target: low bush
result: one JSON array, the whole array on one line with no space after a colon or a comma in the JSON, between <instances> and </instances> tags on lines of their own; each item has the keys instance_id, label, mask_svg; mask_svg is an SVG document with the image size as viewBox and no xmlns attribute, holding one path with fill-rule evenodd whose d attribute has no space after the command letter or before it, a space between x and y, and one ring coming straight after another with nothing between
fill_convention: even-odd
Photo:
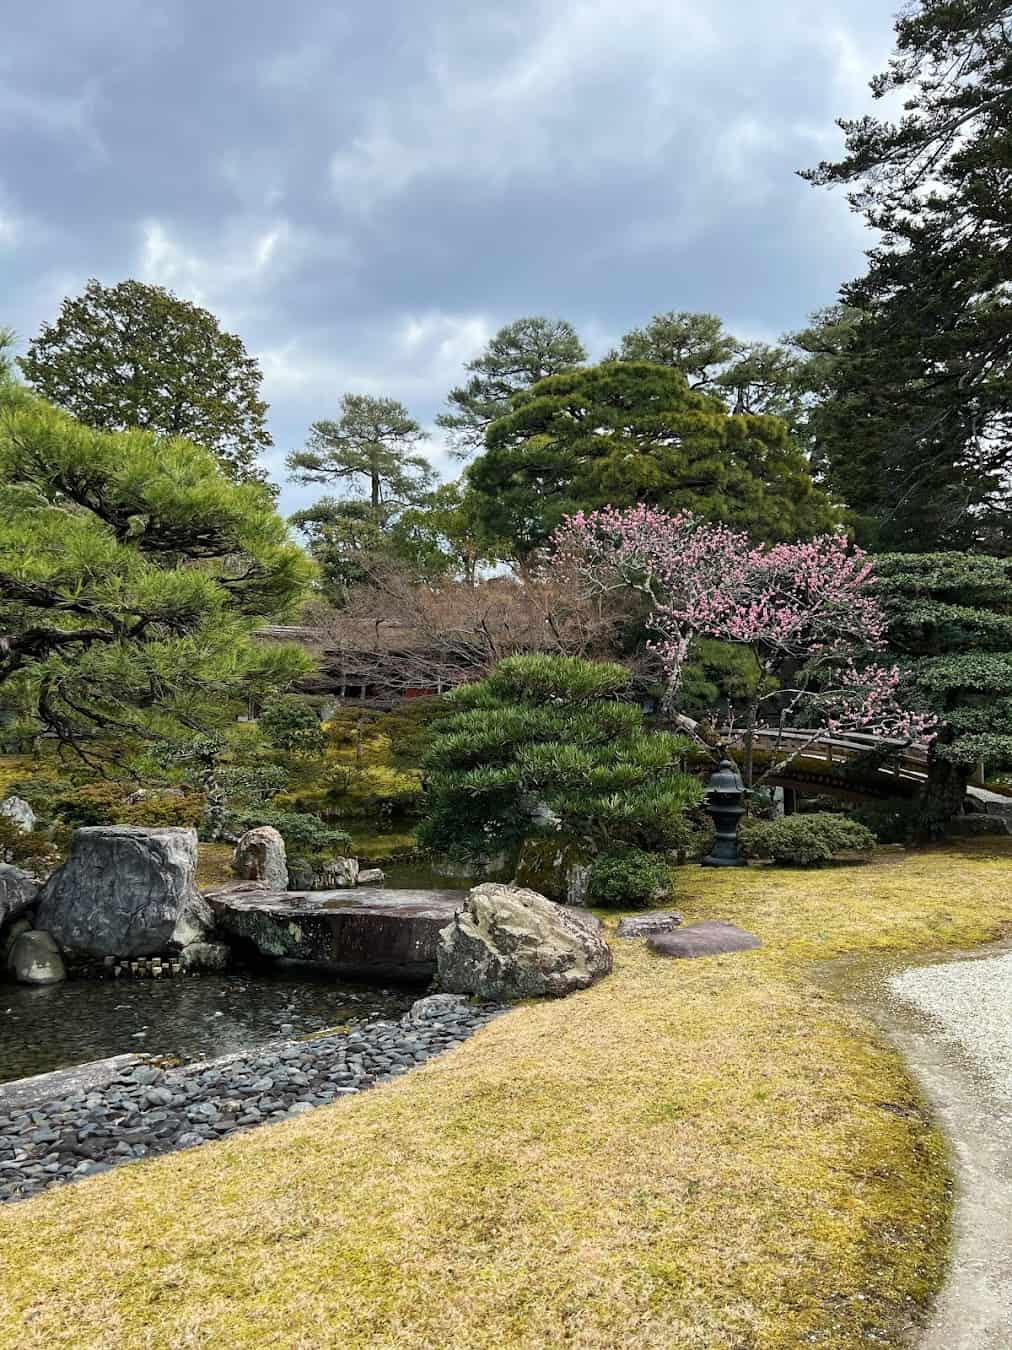
<instances>
[{"instance_id":1,"label":"low bush","mask_svg":"<svg viewBox=\"0 0 1012 1350\"><path fill-rule=\"evenodd\" d=\"M54 814L56 802L61 798L74 790L74 785L65 779L44 775L39 775L10 780L3 792L4 796L12 795L17 796L28 802L38 816L49 818Z\"/></svg>"},{"instance_id":2,"label":"low bush","mask_svg":"<svg viewBox=\"0 0 1012 1350\"><path fill-rule=\"evenodd\" d=\"M101 781L87 784L76 788L55 799L53 805L54 813L66 824L73 827L101 825L119 823L119 817L124 809L128 790L122 784Z\"/></svg>"},{"instance_id":3,"label":"low bush","mask_svg":"<svg viewBox=\"0 0 1012 1350\"><path fill-rule=\"evenodd\" d=\"M59 844L41 831L24 832L8 819L0 817L0 861L19 867L39 877L46 876L62 859Z\"/></svg>"},{"instance_id":4,"label":"low bush","mask_svg":"<svg viewBox=\"0 0 1012 1350\"><path fill-rule=\"evenodd\" d=\"M267 743L276 749L299 755L316 756L322 754L325 742L324 732L313 706L305 699L295 695L285 695L269 703L263 710L258 720L259 731Z\"/></svg>"},{"instance_id":5,"label":"low bush","mask_svg":"<svg viewBox=\"0 0 1012 1350\"><path fill-rule=\"evenodd\" d=\"M847 851L867 851L874 847L877 839L867 827L841 815L820 813L809 815L794 815L771 821L751 821L742 826L739 837L741 847L746 857L770 859L776 863L799 866L812 866L831 861L835 854Z\"/></svg>"},{"instance_id":6,"label":"low bush","mask_svg":"<svg viewBox=\"0 0 1012 1350\"><path fill-rule=\"evenodd\" d=\"M337 855L351 843L350 837L345 831L331 828L319 817L309 813L285 811L264 808L232 814L226 822L231 833L240 834L251 828L266 826L274 827L282 837L289 855L312 859Z\"/></svg>"},{"instance_id":7,"label":"low bush","mask_svg":"<svg viewBox=\"0 0 1012 1350\"><path fill-rule=\"evenodd\" d=\"M600 856L592 865L587 896L594 903L603 907L626 908L645 907L662 898L670 889L671 882L670 869L662 857L636 849L628 849L621 853Z\"/></svg>"},{"instance_id":8,"label":"low bush","mask_svg":"<svg viewBox=\"0 0 1012 1350\"><path fill-rule=\"evenodd\" d=\"M906 798L891 798L884 800L869 800L848 813L848 819L870 830L881 844L905 843L911 836L918 811L918 801Z\"/></svg>"},{"instance_id":9,"label":"low bush","mask_svg":"<svg viewBox=\"0 0 1012 1350\"><path fill-rule=\"evenodd\" d=\"M129 805L125 804L118 810L115 823L148 827L174 827L195 828L199 826L204 815L206 804L205 795L198 793L179 795L151 791L143 798Z\"/></svg>"}]
</instances>

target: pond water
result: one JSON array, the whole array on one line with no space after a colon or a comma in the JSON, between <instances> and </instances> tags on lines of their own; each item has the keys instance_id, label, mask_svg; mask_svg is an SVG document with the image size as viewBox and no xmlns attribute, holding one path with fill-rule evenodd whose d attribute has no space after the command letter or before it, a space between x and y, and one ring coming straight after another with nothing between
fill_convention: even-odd
<instances>
[{"instance_id":1,"label":"pond water","mask_svg":"<svg viewBox=\"0 0 1012 1350\"><path fill-rule=\"evenodd\" d=\"M213 975L75 981L39 987L0 982L0 1082L65 1067L125 1052L172 1056L184 1060L209 1058L245 1050L272 1039L304 1036L356 1018L399 1016L419 994L418 989L387 989L337 982L304 968L293 970L262 970Z\"/></svg>"}]
</instances>

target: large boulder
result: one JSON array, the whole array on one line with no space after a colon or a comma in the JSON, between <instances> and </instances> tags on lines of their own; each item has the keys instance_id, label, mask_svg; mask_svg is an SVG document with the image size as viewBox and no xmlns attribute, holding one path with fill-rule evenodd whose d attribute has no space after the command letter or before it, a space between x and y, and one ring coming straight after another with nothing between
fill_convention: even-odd
<instances>
[{"instance_id":1,"label":"large boulder","mask_svg":"<svg viewBox=\"0 0 1012 1350\"><path fill-rule=\"evenodd\" d=\"M16 939L10 952L10 969L19 982L31 984L49 984L61 982L66 978L66 970L57 944L47 931L29 930L21 933Z\"/></svg>"},{"instance_id":2,"label":"large boulder","mask_svg":"<svg viewBox=\"0 0 1012 1350\"><path fill-rule=\"evenodd\" d=\"M9 864L0 863L0 925L18 918L32 905L36 898L39 888L37 880L27 872Z\"/></svg>"},{"instance_id":3,"label":"large boulder","mask_svg":"<svg viewBox=\"0 0 1012 1350\"><path fill-rule=\"evenodd\" d=\"M232 873L242 880L261 880L271 889L286 890L288 885L288 866L284 839L274 827L261 826L249 830L241 836L235 848L231 863Z\"/></svg>"},{"instance_id":4,"label":"large boulder","mask_svg":"<svg viewBox=\"0 0 1012 1350\"><path fill-rule=\"evenodd\" d=\"M486 883L473 887L463 908L441 933L437 953L437 981L442 992L469 994L496 1001L542 996L563 996L588 986L612 970L612 955L597 926L579 916L533 891L514 886Z\"/></svg>"},{"instance_id":5,"label":"large boulder","mask_svg":"<svg viewBox=\"0 0 1012 1350\"><path fill-rule=\"evenodd\" d=\"M146 957L201 940L214 918L196 888L197 831L183 828L146 828L131 826L92 826L75 830L67 862L53 874L39 893L36 924L51 933L64 952L76 957Z\"/></svg>"},{"instance_id":6,"label":"large boulder","mask_svg":"<svg viewBox=\"0 0 1012 1350\"><path fill-rule=\"evenodd\" d=\"M576 840L562 836L535 836L524 840L517 863L515 881L516 886L533 890L558 903L573 906L586 906L593 856L587 847Z\"/></svg>"},{"instance_id":7,"label":"large boulder","mask_svg":"<svg viewBox=\"0 0 1012 1350\"><path fill-rule=\"evenodd\" d=\"M18 796L9 796L0 802L0 816L8 820L24 833L28 833L34 830L36 819L35 813L28 802Z\"/></svg>"}]
</instances>

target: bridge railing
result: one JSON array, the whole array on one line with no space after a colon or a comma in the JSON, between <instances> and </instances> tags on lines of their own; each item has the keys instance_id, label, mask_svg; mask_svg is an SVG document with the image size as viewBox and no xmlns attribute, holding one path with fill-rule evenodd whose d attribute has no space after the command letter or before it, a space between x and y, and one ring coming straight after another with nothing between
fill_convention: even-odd
<instances>
[{"instance_id":1,"label":"bridge railing","mask_svg":"<svg viewBox=\"0 0 1012 1350\"><path fill-rule=\"evenodd\" d=\"M825 760L830 767L871 751L887 751L891 761L877 770L883 774L923 780L927 771L928 750L926 745L857 732L833 735L821 729L757 727L753 731L753 742L756 747L787 755L793 750L804 750L805 757ZM726 743L738 745L745 743L744 728L725 729Z\"/></svg>"}]
</instances>

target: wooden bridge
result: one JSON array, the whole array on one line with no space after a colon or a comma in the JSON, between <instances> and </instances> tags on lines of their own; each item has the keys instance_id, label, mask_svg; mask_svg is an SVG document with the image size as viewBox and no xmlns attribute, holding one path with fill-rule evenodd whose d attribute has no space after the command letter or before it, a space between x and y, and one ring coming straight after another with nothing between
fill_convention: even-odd
<instances>
[{"instance_id":1,"label":"wooden bridge","mask_svg":"<svg viewBox=\"0 0 1012 1350\"><path fill-rule=\"evenodd\" d=\"M854 732L834 736L823 729L756 727L753 732L753 748L778 760L789 760L781 772L769 775L766 781L777 786L810 792L812 788L846 798L913 796L927 778L928 745ZM999 816L1012 823L1012 799L984 788L984 764L980 762L967 789L968 811ZM745 730L725 729L722 743L740 750L744 746Z\"/></svg>"}]
</instances>

